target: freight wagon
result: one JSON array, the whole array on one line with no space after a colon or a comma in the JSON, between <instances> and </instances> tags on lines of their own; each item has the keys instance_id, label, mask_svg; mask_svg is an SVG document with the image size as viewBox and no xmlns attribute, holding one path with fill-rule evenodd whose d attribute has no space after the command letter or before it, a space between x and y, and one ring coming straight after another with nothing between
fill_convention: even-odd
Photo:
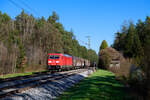
<instances>
[{"instance_id":1,"label":"freight wagon","mask_svg":"<svg viewBox=\"0 0 150 100\"><path fill-rule=\"evenodd\" d=\"M66 54L58 53L49 53L48 56L48 69L51 70L62 70L67 69L67 70L72 69L83 68L91 66L90 65L90 61L82 58L71 56Z\"/></svg>"}]
</instances>

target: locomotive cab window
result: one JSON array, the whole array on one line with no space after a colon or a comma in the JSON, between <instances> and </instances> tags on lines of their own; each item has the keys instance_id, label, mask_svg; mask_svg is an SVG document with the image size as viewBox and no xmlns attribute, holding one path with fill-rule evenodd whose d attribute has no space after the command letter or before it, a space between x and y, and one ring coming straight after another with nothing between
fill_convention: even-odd
<instances>
[{"instance_id":1,"label":"locomotive cab window","mask_svg":"<svg viewBox=\"0 0 150 100\"><path fill-rule=\"evenodd\" d=\"M49 59L59 59L59 56L57 55L53 55L49 56Z\"/></svg>"},{"instance_id":2,"label":"locomotive cab window","mask_svg":"<svg viewBox=\"0 0 150 100\"><path fill-rule=\"evenodd\" d=\"M50 58L48 59L54 59L54 56L52 55L48 57Z\"/></svg>"},{"instance_id":3,"label":"locomotive cab window","mask_svg":"<svg viewBox=\"0 0 150 100\"><path fill-rule=\"evenodd\" d=\"M56 54L55 59L59 59L59 55L58 57Z\"/></svg>"}]
</instances>

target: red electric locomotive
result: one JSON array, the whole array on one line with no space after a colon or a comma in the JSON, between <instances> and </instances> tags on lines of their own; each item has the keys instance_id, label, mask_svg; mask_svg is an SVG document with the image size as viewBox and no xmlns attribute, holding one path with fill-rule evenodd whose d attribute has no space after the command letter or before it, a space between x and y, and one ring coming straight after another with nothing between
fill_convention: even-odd
<instances>
[{"instance_id":1,"label":"red electric locomotive","mask_svg":"<svg viewBox=\"0 0 150 100\"><path fill-rule=\"evenodd\" d=\"M55 69L70 69L68 68L72 67L72 56L66 55L67 54L57 53L52 53L48 54L48 69L54 70Z\"/></svg>"},{"instance_id":2,"label":"red electric locomotive","mask_svg":"<svg viewBox=\"0 0 150 100\"><path fill-rule=\"evenodd\" d=\"M48 68L49 70L53 70L68 69L73 69L80 68L89 67L90 65L89 60L84 59L77 57L71 56L66 54L58 53L49 53L48 56Z\"/></svg>"}]
</instances>

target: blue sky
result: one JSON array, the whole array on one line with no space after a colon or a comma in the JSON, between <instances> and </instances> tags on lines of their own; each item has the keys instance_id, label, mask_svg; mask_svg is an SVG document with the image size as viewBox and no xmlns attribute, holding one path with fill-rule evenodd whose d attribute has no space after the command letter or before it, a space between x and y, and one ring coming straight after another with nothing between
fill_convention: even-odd
<instances>
[{"instance_id":1,"label":"blue sky","mask_svg":"<svg viewBox=\"0 0 150 100\"><path fill-rule=\"evenodd\" d=\"M150 0L0 0L0 11L5 12L13 18L19 14L20 14L21 10L20 8L14 5L9 1L12 1L16 3L20 6L25 9L27 13L31 14L31 13L37 18L43 16L46 18L54 11L59 15L60 19L59 21L63 24L66 30L70 30L72 29L77 39L86 42L88 41L86 37L87 35L91 36L91 48L97 51L95 52L99 52L99 47L102 41L102 40L106 40L110 46L113 43L115 35L114 33L120 30L122 24L123 24L124 20L132 20L135 24L139 18L140 19L145 20L145 16L150 16ZM22 4L23 1L26 4L31 7L31 9ZM79 41L80 44L83 45L87 47L86 45Z\"/></svg>"}]
</instances>

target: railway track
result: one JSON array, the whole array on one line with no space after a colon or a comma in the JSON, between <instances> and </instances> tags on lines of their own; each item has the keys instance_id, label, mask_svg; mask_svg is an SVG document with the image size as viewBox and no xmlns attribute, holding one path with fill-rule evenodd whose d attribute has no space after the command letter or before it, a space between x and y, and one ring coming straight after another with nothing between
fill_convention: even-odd
<instances>
[{"instance_id":1,"label":"railway track","mask_svg":"<svg viewBox=\"0 0 150 100\"><path fill-rule=\"evenodd\" d=\"M70 76L74 75L78 73L86 71L88 69L77 69L79 70L74 70L63 72L59 72L52 74L48 74L46 73L45 75L43 74L31 77L26 77L23 79L22 77L21 80L10 80L4 81L0 83L0 98L1 98L12 95L13 94L17 93L21 93L21 92L26 90L32 88L36 87L42 84L47 84L45 83L56 81L61 79L66 78Z\"/></svg>"},{"instance_id":2,"label":"railway track","mask_svg":"<svg viewBox=\"0 0 150 100\"><path fill-rule=\"evenodd\" d=\"M21 80L27 78L35 77L48 74L49 74L53 73L49 71L44 71L42 72L34 72L32 75L20 76L9 78L4 79L0 79L0 83L11 81L16 80Z\"/></svg>"}]
</instances>

